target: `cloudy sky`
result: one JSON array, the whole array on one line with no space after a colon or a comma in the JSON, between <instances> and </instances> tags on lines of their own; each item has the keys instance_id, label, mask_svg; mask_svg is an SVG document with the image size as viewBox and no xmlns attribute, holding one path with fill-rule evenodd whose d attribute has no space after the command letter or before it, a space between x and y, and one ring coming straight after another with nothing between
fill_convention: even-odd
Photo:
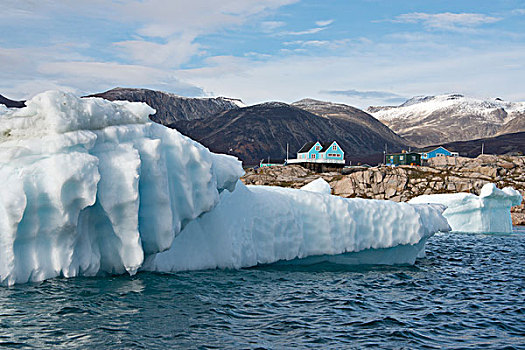
<instances>
[{"instance_id":1,"label":"cloudy sky","mask_svg":"<svg viewBox=\"0 0 525 350\"><path fill-rule=\"evenodd\" d=\"M186 96L222 96L237 97L249 104L272 100L290 102L307 97L346 103L361 107L380 104L397 104L412 96L454 92L482 98L500 97L506 100L525 100L525 0L457 0L453 1L417 0L135 0L0 0L0 93L12 99L25 99L47 89L60 89L82 94L99 92L118 86L158 89Z\"/></svg>"}]
</instances>

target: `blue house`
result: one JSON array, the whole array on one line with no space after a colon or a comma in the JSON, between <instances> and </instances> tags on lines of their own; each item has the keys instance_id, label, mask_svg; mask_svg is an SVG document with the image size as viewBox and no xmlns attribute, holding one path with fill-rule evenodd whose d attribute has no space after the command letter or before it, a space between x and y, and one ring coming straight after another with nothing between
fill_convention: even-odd
<instances>
[{"instance_id":1,"label":"blue house","mask_svg":"<svg viewBox=\"0 0 525 350\"><path fill-rule=\"evenodd\" d=\"M329 170L329 168L341 168L345 165L344 152L336 141L328 142L323 142L315 141L306 143L297 153L297 159L288 159L286 164L302 164L302 165L317 171Z\"/></svg>"},{"instance_id":2,"label":"blue house","mask_svg":"<svg viewBox=\"0 0 525 350\"><path fill-rule=\"evenodd\" d=\"M441 146L438 147L433 149L424 150L421 152L421 159L426 160L436 157L444 156L448 156L457 157L459 154L456 152L452 152L448 150Z\"/></svg>"},{"instance_id":3,"label":"blue house","mask_svg":"<svg viewBox=\"0 0 525 350\"><path fill-rule=\"evenodd\" d=\"M321 143L318 141L306 143L297 153L297 159L301 160L301 159L318 162L329 161L344 161L344 153L336 141L330 142Z\"/></svg>"}]
</instances>

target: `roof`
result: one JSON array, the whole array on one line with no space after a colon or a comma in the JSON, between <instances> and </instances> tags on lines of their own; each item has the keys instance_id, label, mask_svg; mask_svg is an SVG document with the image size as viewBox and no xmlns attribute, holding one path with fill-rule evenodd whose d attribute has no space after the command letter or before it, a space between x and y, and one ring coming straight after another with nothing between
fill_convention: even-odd
<instances>
[{"instance_id":1,"label":"roof","mask_svg":"<svg viewBox=\"0 0 525 350\"><path fill-rule=\"evenodd\" d=\"M302 147L297 153L304 153L309 151L317 142L318 141L313 141L315 142L309 142L305 143Z\"/></svg>"},{"instance_id":2,"label":"roof","mask_svg":"<svg viewBox=\"0 0 525 350\"><path fill-rule=\"evenodd\" d=\"M448 149L443 146L437 146L439 147L433 146L429 146L431 147L427 147L423 148L417 150L420 152L424 152L427 153L438 149L441 148L442 148L450 152L454 152Z\"/></svg>"},{"instance_id":3,"label":"roof","mask_svg":"<svg viewBox=\"0 0 525 350\"><path fill-rule=\"evenodd\" d=\"M317 142L318 141L313 141L315 142L308 142L296 153L304 153L309 151ZM322 142L320 143L322 148L321 149L320 151L321 153L326 151L335 141L330 141L332 142Z\"/></svg>"},{"instance_id":4,"label":"roof","mask_svg":"<svg viewBox=\"0 0 525 350\"><path fill-rule=\"evenodd\" d=\"M331 141L333 142L325 142L321 143L322 147L321 151L319 152L324 152L336 141Z\"/></svg>"}]
</instances>

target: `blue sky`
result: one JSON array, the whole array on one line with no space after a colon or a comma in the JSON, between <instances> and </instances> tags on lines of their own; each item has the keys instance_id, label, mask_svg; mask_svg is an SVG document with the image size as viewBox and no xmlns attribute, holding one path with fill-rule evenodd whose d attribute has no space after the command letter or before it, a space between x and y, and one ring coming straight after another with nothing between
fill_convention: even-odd
<instances>
[{"instance_id":1,"label":"blue sky","mask_svg":"<svg viewBox=\"0 0 525 350\"><path fill-rule=\"evenodd\" d=\"M440 1L410 0L338 0L324 1L302 0L194 0L190 1L174 0L78 0L74 1L32 0L0 0L0 65L0 93L15 99L28 98L46 89L61 89L81 94L99 92L117 86L153 88L188 96L227 96L240 98L248 104L271 100L290 102L307 97L346 103L360 107L382 104L397 104L412 96L454 92L482 98L499 97L508 100L525 100L525 1L509 0L493 1L475 0Z\"/></svg>"}]
</instances>

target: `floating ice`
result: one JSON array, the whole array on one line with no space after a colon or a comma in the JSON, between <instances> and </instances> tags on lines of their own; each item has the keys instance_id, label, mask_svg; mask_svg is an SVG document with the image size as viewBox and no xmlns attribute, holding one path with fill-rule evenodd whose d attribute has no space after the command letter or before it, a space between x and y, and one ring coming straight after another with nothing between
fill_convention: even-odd
<instances>
[{"instance_id":1,"label":"floating ice","mask_svg":"<svg viewBox=\"0 0 525 350\"><path fill-rule=\"evenodd\" d=\"M512 221L510 211L511 206L520 205L522 200L521 194L512 188L508 187L501 190L497 188L495 184L485 184L482 189L479 196L468 193L425 195L411 199L408 203L436 203L445 205L447 208L443 214L448 221L453 231L466 232L481 232L508 233L512 232Z\"/></svg>"},{"instance_id":2,"label":"floating ice","mask_svg":"<svg viewBox=\"0 0 525 350\"><path fill-rule=\"evenodd\" d=\"M232 189L242 172L241 164L233 157L213 154L204 147L175 131L149 121L148 116L155 111L143 103L111 102L100 99L81 99L69 94L57 92L45 92L28 101L24 109L5 111L0 118L0 179L2 184L0 195L0 281L8 284L40 280L57 276L95 275L100 272L134 274L142 264L144 256L168 249L184 225L215 206L223 188Z\"/></svg>"},{"instance_id":3,"label":"floating ice","mask_svg":"<svg viewBox=\"0 0 525 350\"><path fill-rule=\"evenodd\" d=\"M331 188L328 182L326 182L323 178L319 178L315 180L300 188L303 190L313 192L328 194L331 194Z\"/></svg>"},{"instance_id":4,"label":"floating ice","mask_svg":"<svg viewBox=\"0 0 525 350\"><path fill-rule=\"evenodd\" d=\"M212 153L199 144L171 129L150 122L147 116L155 111L143 103L111 102L100 99L82 99L62 92L45 92L27 102L27 107L16 110L0 110L0 282L6 284L38 281L57 276L90 276L107 273L134 273L140 269L166 271L212 268L236 268L299 258L323 259L329 255L356 253L352 256L337 255L344 260L365 263L413 263L416 256L421 253L427 238L437 231L449 229L441 211L431 206L335 197L328 194L326 186L319 186L323 193L261 186L247 187L237 182L243 171L237 158Z\"/></svg>"},{"instance_id":5,"label":"floating ice","mask_svg":"<svg viewBox=\"0 0 525 350\"><path fill-rule=\"evenodd\" d=\"M219 204L211 211L191 222L174 241L170 250L148 258L145 264L145 270L162 271L176 271L215 268L240 268L299 258L313 257L306 261L315 262L324 260L345 263L389 264L413 264L417 256L421 254L427 239L437 231L449 231L449 226L441 214L442 206L413 205L388 201L345 198L295 189L261 186L248 186L238 183L233 193L223 192ZM329 256L362 251L361 255L330 257Z\"/></svg>"}]
</instances>

